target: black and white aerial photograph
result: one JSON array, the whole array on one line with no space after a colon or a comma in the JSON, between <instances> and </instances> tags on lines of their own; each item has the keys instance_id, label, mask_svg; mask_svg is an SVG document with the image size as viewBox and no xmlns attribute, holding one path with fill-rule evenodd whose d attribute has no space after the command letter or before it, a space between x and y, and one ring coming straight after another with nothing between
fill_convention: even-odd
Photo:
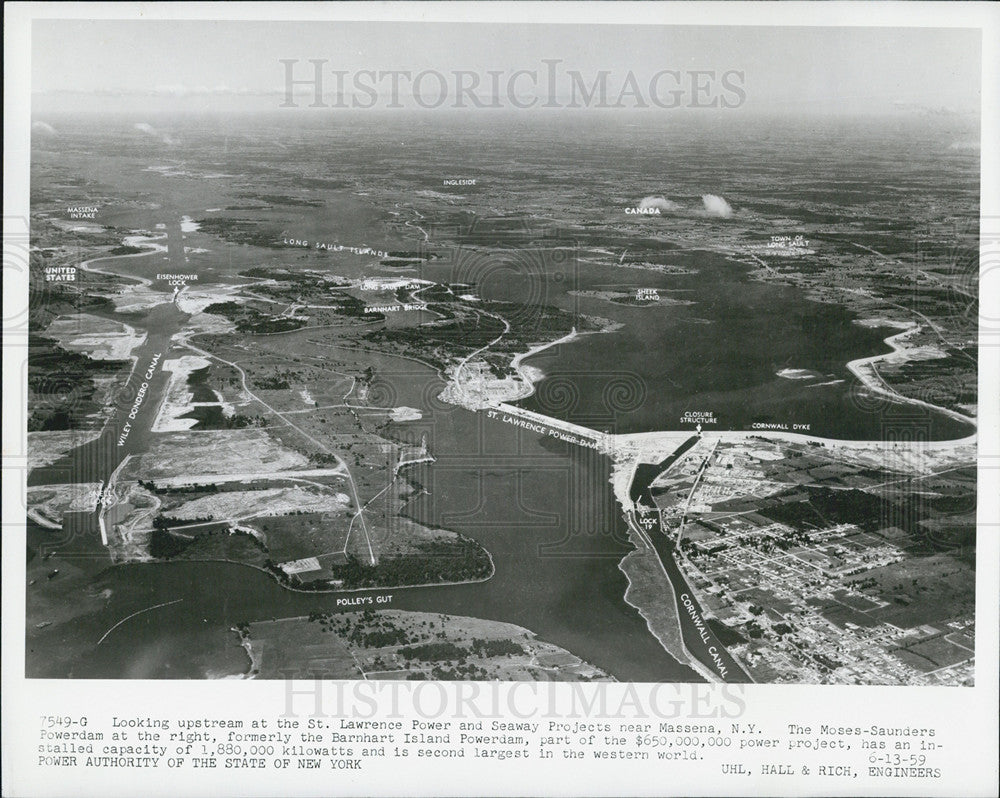
<instances>
[{"instance_id":1,"label":"black and white aerial photograph","mask_svg":"<svg viewBox=\"0 0 1000 798\"><path fill-rule=\"evenodd\" d=\"M637 24L531 24L514 14L505 23L34 19L32 27L28 325L24 666L27 679L275 680L317 674L328 680L941 686L975 688L982 30L959 27L836 27Z\"/></svg>"}]
</instances>

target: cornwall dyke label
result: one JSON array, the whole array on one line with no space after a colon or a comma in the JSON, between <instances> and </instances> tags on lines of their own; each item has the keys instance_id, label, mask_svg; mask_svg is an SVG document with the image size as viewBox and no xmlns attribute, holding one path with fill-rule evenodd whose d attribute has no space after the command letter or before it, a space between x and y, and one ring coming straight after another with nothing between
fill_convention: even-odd
<instances>
[{"instance_id":1,"label":"cornwall dyke label","mask_svg":"<svg viewBox=\"0 0 1000 798\"><path fill-rule=\"evenodd\" d=\"M750 425L752 430L762 430L785 431L793 430L800 431L810 431L811 424L794 423L790 425L786 423L755 422Z\"/></svg>"}]
</instances>

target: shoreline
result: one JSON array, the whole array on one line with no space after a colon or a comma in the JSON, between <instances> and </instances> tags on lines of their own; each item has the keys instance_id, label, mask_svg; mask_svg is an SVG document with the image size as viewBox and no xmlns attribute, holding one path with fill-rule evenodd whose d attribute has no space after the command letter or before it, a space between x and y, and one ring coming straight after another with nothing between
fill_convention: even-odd
<instances>
[{"instance_id":1,"label":"shoreline","mask_svg":"<svg viewBox=\"0 0 1000 798\"><path fill-rule=\"evenodd\" d=\"M41 527L51 530L58 531L62 531L62 522L56 522L47 518L35 507L29 507L26 511L27 518Z\"/></svg>"},{"instance_id":2,"label":"shoreline","mask_svg":"<svg viewBox=\"0 0 1000 798\"><path fill-rule=\"evenodd\" d=\"M574 326L571 332L555 340L537 344L528 349L513 356L508 366L514 373L494 382L501 383L513 380L514 384L501 397L485 402L466 399L466 385L458 380L463 368L470 359L466 358L460 362L448 365L445 374L446 384L438 396L441 401L466 408L474 411L496 409L502 409L503 405L529 398L536 393L536 385L547 377L541 369L523 363L523 361L557 345L571 343L585 336L616 332L621 326L611 322L610 325L599 330L578 331Z\"/></svg>"},{"instance_id":3,"label":"shoreline","mask_svg":"<svg viewBox=\"0 0 1000 798\"><path fill-rule=\"evenodd\" d=\"M167 238L167 233L146 236L140 235L126 236L123 240L124 246L139 246L146 247L148 251L116 255L104 255L81 262L79 268L86 272L106 275L137 282L144 287L150 287L153 281L146 278L93 268L90 264L111 260L143 257L160 252L166 252L168 248L160 244L152 243Z\"/></svg>"},{"instance_id":4,"label":"shoreline","mask_svg":"<svg viewBox=\"0 0 1000 798\"><path fill-rule=\"evenodd\" d=\"M259 656L255 656L250 636L234 624L228 630L237 635L240 645L244 650L249 660L249 665L246 671L241 674L222 677L221 678L238 678L242 680L255 680L260 671L260 661Z\"/></svg>"},{"instance_id":5,"label":"shoreline","mask_svg":"<svg viewBox=\"0 0 1000 798\"><path fill-rule=\"evenodd\" d=\"M512 639L518 635L523 635L529 643L540 649L548 648L557 650L576 660L572 667L584 666L601 674L596 680L605 682L618 683L619 679L601 667L578 655L569 649L539 637L539 633L519 624L459 614L430 612L425 610L387 609L382 612L396 613L402 617L424 616L429 619L434 619L441 615L460 623L464 621L482 622L491 625L504 627L503 631ZM251 634L234 625L228 630L238 636L241 645L247 653L250 663L248 670L241 674L228 676L221 678L257 679L260 673L260 656L254 654L254 641ZM248 622L248 627L257 624L278 624L294 622L300 623L310 621L310 615L293 615L283 617ZM533 653L531 668L550 672L554 667L537 664L536 659L538 652ZM360 615L365 611L360 609L349 609L340 614Z\"/></svg>"},{"instance_id":6,"label":"shoreline","mask_svg":"<svg viewBox=\"0 0 1000 798\"><path fill-rule=\"evenodd\" d=\"M668 654L710 682L730 681L719 677L693 655L685 642L676 584L645 533L632 520L634 506L630 491L638 466L642 463L658 462L669 449L676 449L685 433L659 432L616 437L619 442L624 438L627 446L610 451L613 461L610 483L615 500L628 525L629 537L634 549L623 557L617 566L629 582L622 599L646 621L647 628ZM900 444L893 444L894 449L889 452L884 451L889 442L875 441L843 441L815 438L808 434L763 431L730 431L701 433L704 443L717 445L721 441L743 442L755 438L827 446L833 449L853 450L863 457L865 452L881 453L883 457L899 452ZM663 609L662 596L656 597L648 586L638 595L636 586L629 573L631 561L649 555L657 557L657 563L666 580L672 598ZM962 439L927 443L916 441L901 442L903 452L949 452L965 446L975 446L977 435L973 434ZM685 573L676 555L680 552L674 554L678 574L691 594L700 602L703 598ZM746 667L733 653L728 654L752 683L754 679ZM670 628L657 630L656 626L667 622ZM901 335L909 334L913 328L908 327ZM850 455L845 452L841 455L850 459ZM969 452L974 462L976 454ZM706 621L710 618L701 611ZM728 653L730 646L723 646Z\"/></svg>"},{"instance_id":7,"label":"shoreline","mask_svg":"<svg viewBox=\"0 0 1000 798\"><path fill-rule=\"evenodd\" d=\"M925 441L888 441L880 439L850 439L826 438L807 434L774 430L726 430L710 431L702 430L702 438L716 438L723 441L734 441L752 437L807 444L811 443L845 449L866 449L876 447L884 447L890 443L896 448L931 450L941 450L973 445L977 442L978 431L962 438ZM672 430L664 431L634 433L612 436L612 443L621 448L613 448L611 454L618 459L627 460L631 447L652 449L659 445L667 445L672 437L695 435L693 430Z\"/></svg>"},{"instance_id":8,"label":"shoreline","mask_svg":"<svg viewBox=\"0 0 1000 798\"><path fill-rule=\"evenodd\" d=\"M487 554L491 567L491 573L485 577L471 580L431 582L409 585L374 586L351 588L305 589L287 584L266 568L250 563L224 558L159 559L112 562L109 567L120 568L137 565L174 565L186 563L223 563L250 568L268 576L280 587L291 592L310 595L327 595L339 593L360 593L370 591L405 590L466 585L485 583L495 576L496 570L492 555L484 546L483 551Z\"/></svg>"},{"instance_id":9,"label":"shoreline","mask_svg":"<svg viewBox=\"0 0 1000 798\"><path fill-rule=\"evenodd\" d=\"M657 551L650 546L641 531L629 524L629 537L634 549L625 554L618 563L619 570L625 575L628 585L622 597L625 604L635 609L646 622L647 628L668 655L710 682L721 680L689 652L685 645L676 590ZM893 326L902 330L883 339L892 351L849 361L845 367L863 385L872 392L886 396L892 402L918 404L973 426L973 433L963 438L932 442L906 441L901 444L904 449L941 450L976 443L976 420L957 412L898 394L878 376L873 364L894 358L905 360L911 350L899 343L922 328L918 323L885 322L874 326ZM651 620L629 597L635 586L624 564L634 555L638 558L652 555L665 576L673 603L673 622L678 628L680 650L686 657L681 661L654 630ZM612 482L620 508L628 514L628 505L618 496L615 478L619 464L631 466L629 473L634 473L634 467L658 447L667 446L679 438L695 434L693 430L656 431L606 436L610 444L606 453L612 457ZM483 546L490 563L490 574L484 578L446 582L431 582L413 585L371 586L350 588L334 587L313 590L292 586L271 570L251 563L224 558L181 560L153 560L157 564L175 564L181 562L219 562L250 567L269 575L281 588L297 593L312 593L322 597L331 594L357 594L369 592L478 584L491 580L497 571L491 552ZM542 372L525 364L526 360L562 343L570 343L586 335L615 331L608 329L579 332L574 328L570 333L555 340L533 346L512 358L509 365L520 385L516 395L484 407L466 408L475 410L506 409L503 405L530 397L536 392L536 384L545 378ZM706 431L702 437L726 441L756 438L818 444L834 448L857 449L885 448L889 443L877 439L857 440L818 437L812 435L769 430L729 430L725 431ZM113 275L149 286L152 282L144 279L90 268L91 263L120 258L141 257L165 250L161 245L142 242L151 249L145 252L97 258L80 265L86 271ZM254 678L253 672L259 665L241 631L231 628L239 634L250 661L250 671L242 678ZM555 429L566 422L536 414ZM443 399L449 385L462 390L453 378L439 395ZM431 366L415 358L393 353L390 357L400 357ZM114 565L151 564L141 561ZM349 350L357 348L332 344L332 346ZM397 464L397 470L416 462ZM159 411L166 398L165 390ZM289 332L303 332L311 328ZM350 607L340 611L353 611Z\"/></svg>"},{"instance_id":10,"label":"shoreline","mask_svg":"<svg viewBox=\"0 0 1000 798\"><path fill-rule=\"evenodd\" d=\"M548 349L563 343L570 343L583 335L574 328L570 333L558 339L546 343L538 344L530 348L526 351L516 355L511 359L510 366L524 381L532 387L532 394L534 391L534 383L523 369L522 362L526 359Z\"/></svg>"},{"instance_id":11,"label":"shoreline","mask_svg":"<svg viewBox=\"0 0 1000 798\"><path fill-rule=\"evenodd\" d=\"M687 667L700 676L708 684L725 683L694 657L684 644L680 624L679 610L676 600L676 592L661 562L659 565L667 581L675 612L672 619L677 628L679 651L672 650L653 626L652 618L648 615L643 606L630 600L629 596L634 590L634 584L626 568L626 560L635 555L642 556L650 554L657 556L644 541L642 550L637 546L620 560L617 567L625 575L628 585L623 596L624 602L635 610L645 622L648 630L667 654L681 665ZM684 658L678 657L678 653L682 654Z\"/></svg>"},{"instance_id":12,"label":"shoreline","mask_svg":"<svg viewBox=\"0 0 1000 798\"><path fill-rule=\"evenodd\" d=\"M943 414L953 419L978 427L977 419L947 408L903 395L894 390L874 369L870 371L866 368L882 361L910 362L912 349L898 343L914 333L921 330L921 325L915 322L901 322L884 319L858 320L864 326L890 326L902 330L883 339L884 343L892 348L889 352L852 360L846 364L847 370L867 388L874 393L887 397L892 401L920 406Z\"/></svg>"},{"instance_id":13,"label":"shoreline","mask_svg":"<svg viewBox=\"0 0 1000 798\"><path fill-rule=\"evenodd\" d=\"M621 327L613 322L611 326L599 330L579 331L574 327L568 334L558 339L546 343L538 344L525 351L514 356L509 365L518 375L527 387L528 392L522 395L505 398L504 403L520 401L533 395L536 391L535 385L547 376L540 369L523 364L523 361L557 345L571 343L586 336L600 334L616 332ZM528 369L534 369L538 376L534 376Z\"/></svg>"}]
</instances>

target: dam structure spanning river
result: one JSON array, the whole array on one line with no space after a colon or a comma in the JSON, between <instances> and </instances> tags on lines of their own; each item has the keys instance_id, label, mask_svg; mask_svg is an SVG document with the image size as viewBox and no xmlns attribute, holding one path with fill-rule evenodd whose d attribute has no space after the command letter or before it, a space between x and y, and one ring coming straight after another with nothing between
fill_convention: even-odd
<instances>
[{"instance_id":1,"label":"dam structure spanning river","mask_svg":"<svg viewBox=\"0 0 1000 798\"><path fill-rule=\"evenodd\" d=\"M527 359L544 373L533 396L477 411L439 402L428 386L441 384L436 370L399 358L399 374L385 373L400 405L418 409L432 434L428 445L435 460L409 466L406 475L423 488L407 505L406 514L423 524L450 529L472 537L492 554L495 575L483 583L361 591L350 594L375 597L392 592L391 608L471 616L517 624L625 681L747 681L746 674L718 641L677 564L672 542L661 530L647 533L671 588L689 665L668 654L624 596L630 585L617 565L633 549L634 508L619 504L611 487L614 461L632 451L636 439L669 431L680 445L695 429L682 421L686 412L711 411L716 422L703 435L753 435L753 424L809 424L809 435L834 440L882 440L896 408L867 413L853 402L847 362L883 349L884 333L861 328L847 310L805 301L796 291L748 282L744 269L714 253L700 253L700 276L650 274L648 282L692 291L694 304L672 307L667 314L582 299L582 309L622 325L614 332L582 336ZM203 651L192 657L192 646L225 649L226 668L234 667L232 626L248 621L342 611L344 593L303 594L286 590L265 573L229 562L136 563L107 569L97 512L67 514L61 539L77 538L78 551L97 562L90 589L109 595L101 609L78 619L62 645L74 654L73 674L85 677L201 677L220 668ZM168 302L148 314L148 339L138 350L134 380L148 383L133 419L127 419L138 397L132 393L99 437L28 477L31 486L76 480L108 483L125 457L147 452L167 377L160 366L186 316ZM972 426L923 408L917 425L925 442L970 439ZM774 375L789 363L845 381L811 388ZM28 658L28 675L59 676L65 666L40 654ZM115 260L112 271L129 277L144 271L143 257ZM29 544L51 546L53 533L29 523ZM574 386L563 402L545 384L558 379ZM495 287L496 298L518 301L516 286ZM578 299L562 291L551 298L555 304L575 305ZM624 377L635 389L626 396L613 388ZM582 270L584 287L607 276ZM159 354L150 380L145 371ZM685 323L695 315L707 323Z\"/></svg>"}]
</instances>

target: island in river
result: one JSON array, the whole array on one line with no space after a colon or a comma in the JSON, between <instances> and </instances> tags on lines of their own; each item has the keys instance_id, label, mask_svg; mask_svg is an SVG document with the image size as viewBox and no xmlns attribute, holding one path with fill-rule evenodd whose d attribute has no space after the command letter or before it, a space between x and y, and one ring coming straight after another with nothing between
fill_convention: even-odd
<instances>
[{"instance_id":1,"label":"island in river","mask_svg":"<svg viewBox=\"0 0 1000 798\"><path fill-rule=\"evenodd\" d=\"M192 678L245 672L246 654L233 630L294 618L355 612L364 598L383 613L432 613L511 625L620 680L969 684L974 664L975 363L966 314L956 312L945 261L924 262L920 306L901 294L889 243L908 231L879 223L909 207L890 159L834 213L796 195L776 209L745 187L729 199L743 210L724 220L691 214L626 220L575 193L575 184L641 178L634 167L601 168L616 139L583 137L587 177L552 166L552 142L534 144L544 182L527 189L498 175L492 190L469 195L462 212L423 185L441 165L438 134L410 130L416 172L389 180L373 166L394 130L343 140L336 130L297 160L275 160L266 171L227 150L225 131L209 124L184 130L189 163L160 165L149 141L123 146L116 124L91 118L72 125L74 146L33 150L33 275L45 298L31 307L27 671L35 676ZM962 152L942 166L924 138L907 143L935 177L922 187L961 214L975 209ZM769 225L786 224L798 207L808 245L772 258L758 239ZM99 207L87 230L71 229L61 215L68 202ZM277 141L295 131L258 119L247 130L251 140ZM816 186L838 179L837 151L827 161L807 159ZM819 146L808 131L792 131L778 154ZM527 215L504 203L530 191L547 213ZM885 146L867 130L854 130L855 152ZM319 168L340 170L336 181L316 178ZM456 157L481 155L457 141ZM837 290L824 276L845 268Z\"/></svg>"}]
</instances>

